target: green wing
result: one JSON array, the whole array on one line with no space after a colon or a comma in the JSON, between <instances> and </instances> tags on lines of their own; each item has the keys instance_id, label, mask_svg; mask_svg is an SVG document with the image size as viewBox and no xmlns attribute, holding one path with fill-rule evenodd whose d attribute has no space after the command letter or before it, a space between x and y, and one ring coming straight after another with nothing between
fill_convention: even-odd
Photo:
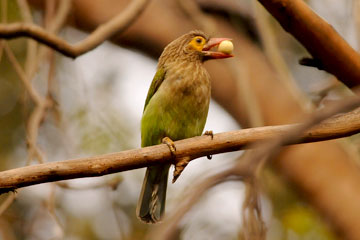
<instances>
[{"instance_id":1,"label":"green wing","mask_svg":"<svg viewBox=\"0 0 360 240\"><path fill-rule=\"evenodd\" d=\"M164 69L163 68L159 68L156 73L152 81L151 85L149 89L145 103L144 109L145 111L146 107L148 104L153 95L154 95L162 83L165 78L165 73L166 73Z\"/></svg>"}]
</instances>

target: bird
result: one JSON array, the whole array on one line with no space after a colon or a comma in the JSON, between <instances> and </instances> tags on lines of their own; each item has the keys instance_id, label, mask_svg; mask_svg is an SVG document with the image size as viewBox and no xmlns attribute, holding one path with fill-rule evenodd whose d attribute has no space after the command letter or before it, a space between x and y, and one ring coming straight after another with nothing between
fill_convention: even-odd
<instances>
[{"instance_id":1,"label":"bird","mask_svg":"<svg viewBox=\"0 0 360 240\"><path fill-rule=\"evenodd\" d=\"M158 61L157 70L148 91L141 121L141 146L143 147L166 143L169 147L171 152L175 154L176 150L173 141L201 135L205 125L208 112L211 93L211 87L209 74L203 66L204 62L211 59L219 59L232 57L232 54L209 50L222 42L232 40L228 38L210 38L203 32L199 30L193 30L181 36L174 40L165 47ZM156 223L161 221L165 208L166 193L170 163L147 167L136 211L137 217L142 221L146 223Z\"/></svg>"}]
</instances>

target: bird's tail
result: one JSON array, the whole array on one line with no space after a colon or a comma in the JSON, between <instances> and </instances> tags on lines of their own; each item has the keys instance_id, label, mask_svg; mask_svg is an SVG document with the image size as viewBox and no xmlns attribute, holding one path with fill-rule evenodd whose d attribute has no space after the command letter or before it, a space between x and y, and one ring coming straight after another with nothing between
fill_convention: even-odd
<instances>
[{"instance_id":1,"label":"bird's tail","mask_svg":"<svg viewBox=\"0 0 360 240\"><path fill-rule=\"evenodd\" d=\"M155 223L160 221L164 211L165 207L166 191L167 187L168 175L170 164L165 165L149 167L147 169L138 203L136 212L139 219L147 223Z\"/></svg>"}]
</instances>

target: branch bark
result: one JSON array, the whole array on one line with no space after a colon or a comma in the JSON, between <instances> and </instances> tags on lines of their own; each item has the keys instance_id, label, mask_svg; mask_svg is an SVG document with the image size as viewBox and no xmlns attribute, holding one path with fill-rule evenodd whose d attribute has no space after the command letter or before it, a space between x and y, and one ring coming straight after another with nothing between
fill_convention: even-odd
<instances>
[{"instance_id":1,"label":"branch bark","mask_svg":"<svg viewBox=\"0 0 360 240\"><path fill-rule=\"evenodd\" d=\"M26 23L0 24L0 38L10 39L24 36L29 37L52 48L68 57L75 58L95 48L115 34L117 35L127 29L136 19L142 12L145 8L149 0L135 0L130 2L126 9L109 21L101 25L85 39L74 45L69 44L68 42L60 38L54 34L34 24Z\"/></svg>"},{"instance_id":2,"label":"branch bark","mask_svg":"<svg viewBox=\"0 0 360 240\"><path fill-rule=\"evenodd\" d=\"M334 75L347 86L350 88L354 87L360 84L360 55L336 32L334 28L315 13L308 7L305 1L299 0L258 0L277 20L285 30L295 37L309 52L315 60L321 63L321 67L328 72Z\"/></svg>"},{"instance_id":3,"label":"branch bark","mask_svg":"<svg viewBox=\"0 0 360 240\"><path fill-rule=\"evenodd\" d=\"M115 153L85 158L47 163L19 168L0 172L0 193L2 193L23 187L48 182L77 178L99 176L148 166L172 161L173 157L166 145L162 144L140 149L136 149ZM182 157L189 156L193 159L203 156L244 149L254 143L285 135L290 131L301 126L303 124L292 124L290 125L269 126L263 127L246 129L216 134L215 134L212 140L210 136L202 136L176 141L176 158L181 159ZM335 116L319 124L313 128L303 133L299 143L306 143L333 139L352 135L356 133L360 132L360 108L346 114Z\"/></svg>"}]
</instances>

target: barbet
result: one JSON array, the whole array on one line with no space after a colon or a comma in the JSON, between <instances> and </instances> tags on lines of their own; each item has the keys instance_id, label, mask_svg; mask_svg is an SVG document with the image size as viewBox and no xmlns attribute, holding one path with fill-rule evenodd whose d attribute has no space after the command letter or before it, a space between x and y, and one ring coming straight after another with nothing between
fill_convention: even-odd
<instances>
[{"instance_id":1,"label":"barbet","mask_svg":"<svg viewBox=\"0 0 360 240\"><path fill-rule=\"evenodd\" d=\"M172 141L188 138L201 135L206 121L210 101L211 89L209 76L206 70L203 66L203 62L210 59L218 59L232 57L232 55L227 53L208 51L213 47L218 45L229 38L208 38L202 31L191 31L168 44L161 55L158 62L157 70L150 87L145 103L141 125L141 143L142 147L154 145L166 142L172 151L175 151ZM143 221L149 223L155 223L160 221L165 208L166 191L170 164L165 164L148 167L146 172L137 208L137 215Z\"/></svg>"}]
</instances>

